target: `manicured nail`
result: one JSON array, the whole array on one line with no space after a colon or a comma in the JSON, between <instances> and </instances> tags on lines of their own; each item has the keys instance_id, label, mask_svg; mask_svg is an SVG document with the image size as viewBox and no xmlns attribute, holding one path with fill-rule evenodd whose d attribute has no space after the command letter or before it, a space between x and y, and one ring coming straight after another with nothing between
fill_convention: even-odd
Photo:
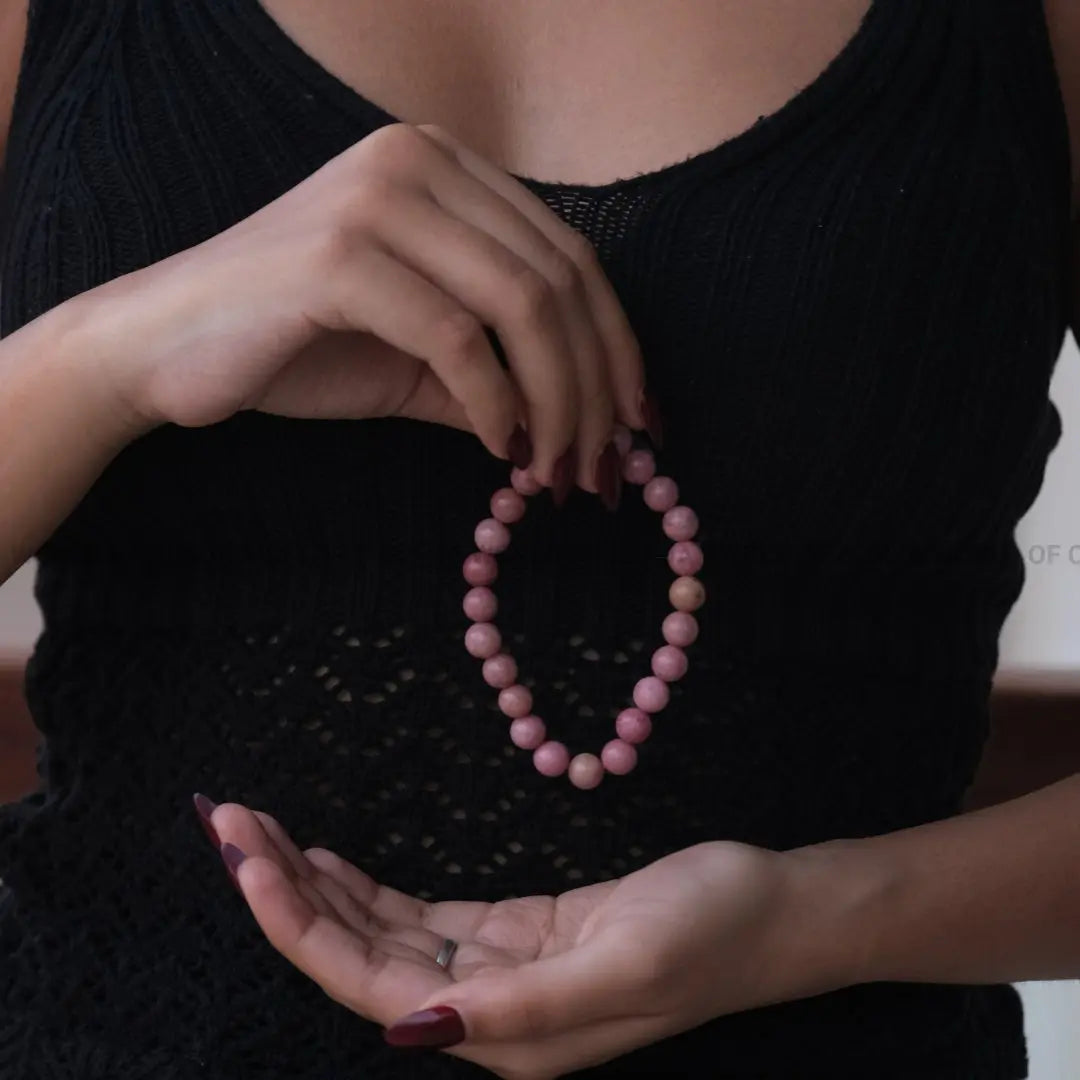
<instances>
[{"instance_id":1,"label":"manicured nail","mask_svg":"<svg viewBox=\"0 0 1080 1080\"><path fill-rule=\"evenodd\" d=\"M513 465L518 469L525 470L531 465L533 457L533 449L530 437L523 427L519 424L515 428L507 444L507 456Z\"/></svg>"},{"instance_id":2,"label":"manicured nail","mask_svg":"<svg viewBox=\"0 0 1080 1080\"><path fill-rule=\"evenodd\" d=\"M655 397L648 389L644 389L641 394L640 409L646 430L656 449L662 448L663 440L663 423Z\"/></svg>"},{"instance_id":3,"label":"manicured nail","mask_svg":"<svg viewBox=\"0 0 1080 1080\"><path fill-rule=\"evenodd\" d=\"M595 484L602 502L608 510L613 511L617 509L621 497L622 479L620 456L614 442L608 443L598 459L595 477Z\"/></svg>"},{"instance_id":4,"label":"manicured nail","mask_svg":"<svg viewBox=\"0 0 1080 1080\"><path fill-rule=\"evenodd\" d=\"M458 1044L465 1039L465 1029L461 1016L454 1008L447 1006L437 1006L415 1012L399 1020L384 1032L385 1041L392 1046L413 1047L444 1048Z\"/></svg>"},{"instance_id":5,"label":"manicured nail","mask_svg":"<svg viewBox=\"0 0 1080 1080\"><path fill-rule=\"evenodd\" d=\"M557 507L562 507L574 485L576 473L576 454L575 449L572 445L556 462L553 471L551 490L554 503Z\"/></svg>"},{"instance_id":6,"label":"manicured nail","mask_svg":"<svg viewBox=\"0 0 1080 1080\"><path fill-rule=\"evenodd\" d=\"M193 796L193 803L201 824L212 844L220 848L221 841L210 820L211 815L217 804L204 795L196 792Z\"/></svg>"},{"instance_id":7,"label":"manicured nail","mask_svg":"<svg viewBox=\"0 0 1080 1080\"><path fill-rule=\"evenodd\" d=\"M238 891L243 895L237 876L237 870L246 858L246 854L235 845L227 842L220 845L220 853L231 878Z\"/></svg>"}]
</instances>

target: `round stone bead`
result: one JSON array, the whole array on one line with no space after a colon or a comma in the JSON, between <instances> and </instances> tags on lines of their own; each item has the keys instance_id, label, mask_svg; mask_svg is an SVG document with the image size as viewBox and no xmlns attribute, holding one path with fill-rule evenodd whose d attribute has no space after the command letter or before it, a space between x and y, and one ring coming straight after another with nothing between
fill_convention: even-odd
<instances>
[{"instance_id":1,"label":"round stone bead","mask_svg":"<svg viewBox=\"0 0 1080 1080\"><path fill-rule=\"evenodd\" d=\"M630 773L637 764L637 752L634 746L621 739L613 739L604 746L601 755L601 761L604 769L615 775L624 775Z\"/></svg>"},{"instance_id":2,"label":"round stone bead","mask_svg":"<svg viewBox=\"0 0 1080 1080\"><path fill-rule=\"evenodd\" d=\"M652 722L650 716L639 708L627 708L620 712L615 723L616 731L620 739L626 742L635 744L644 742L650 735L652 728Z\"/></svg>"},{"instance_id":3,"label":"round stone bead","mask_svg":"<svg viewBox=\"0 0 1080 1080\"><path fill-rule=\"evenodd\" d=\"M684 576L675 579L669 589L669 599L673 607L682 612L691 612L700 608L705 600L705 589L701 582L694 577Z\"/></svg>"},{"instance_id":4,"label":"round stone bead","mask_svg":"<svg viewBox=\"0 0 1080 1080\"><path fill-rule=\"evenodd\" d=\"M485 586L472 587L466 594L463 603L463 611L468 618L475 622L489 622L495 617L498 607L497 597L491 589Z\"/></svg>"},{"instance_id":5,"label":"round stone bead","mask_svg":"<svg viewBox=\"0 0 1080 1080\"><path fill-rule=\"evenodd\" d=\"M656 676L666 682L678 681L685 675L688 669L688 660L686 655L680 648L670 645L664 645L657 649L652 658L652 670Z\"/></svg>"},{"instance_id":6,"label":"round stone bead","mask_svg":"<svg viewBox=\"0 0 1080 1080\"><path fill-rule=\"evenodd\" d=\"M667 560L670 567L676 574L684 576L696 574L702 569L704 561L702 550L699 545L692 541L677 541L669 550Z\"/></svg>"},{"instance_id":7,"label":"round stone bead","mask_svg":"<svg viewBox=\"0 0 1080 1080\"><path fill-rule=\"evenodd\" d=\"M522 718L531 713L533 702L532 692L526 687L519 684L514 684L501 690L498 696L498 704L500 709L508 718Z\"/></svg>"},{"instance_id":8,"label":"round stone bead","mask_svg":"<svg viewBox=\"0 0 1080 1080\"><path fill-rule=\"evenodd\" d=\"M675 506L664 514L662 526L665 535L673 541L685 541L692 540L697 533L699 525L698 516L689 506Z\"/></svg>"},{"instance_id":9,"label":"round stone bead","mask_svg":"<svg viewBox=\"0 0 1080 1080\"><path fill-rule=\"evenodd\" d=\"M463 576L470 585L477 586L484 586L492 584L496 580L498 573L498 567L497 562L491 554L480 552L474 552L465 559L463 566Z\"/></svg>"},{"instance_id":10,"label":"round stone bead","mask_svg":"<svg viewBox=\"0 0 1080 1080\"><path fill-rule=\"evenodd\" d=\"M474 535L475 543L482 553L497 554L506 550L510 542L510 533L506 526L501 522L493 518L488 518L481 521L476 527Z\"/></svg>"},{"instance_id":11,"label":"round stone bead","mask_svg":"<svg viewBox=\"0 0 1080 1080\"><path fill-rule=\"evenodd\" d=\"M649 450L633 450L626 456L623 466L623 477L627 482L638 485L644 485L654 477L656 470L654 455Z\"/></svg>"},{"instance_id":12,"label":"round stone bead","mask_svg":"<svg viewBox=\"0 0 1080 1080\"><path fill-rule=\"evenodd\" d=\"M501 634L496 626L490 623L475 623L465 632L465 646L470 655L478 659L487 659L494 656L499 652L502 643Z\"/></svg>"},{"instance_id":13,"label":"round stone bead","mask_svg":"<svg viewBox=\"0 0 1080 1080\"><path fill-rule=\"evenodd\" d=\"M565 745L556 741L545 741L534 751L533 758L534 766L542 775L550 777L557 777L566 771L569 765L570 755Z\"/></svg>"},{"instance_id":14,"label":"round stone bead","mask_svg":"<svg viewBox=\"0 0 1080 1080\"><path fill-rule=\"evenodd\" d=\"M637 707L647 713L656 713L665 708L670 699L670 694L667 684L659 678L654 676L648 676L639 680L634 688L633 695L634 702Z\"/></svg>"},{"instance_id":15,"label":"round stone bead","mask_svg":"<svg viewBox=\"0 0 1080 1080\"><path fill-rule=\"evenodd\" d=\"M613 434L613 440L620 458L624 458L630 452L632 445L632 435L629 429L622 425L617 425Z\"/></svg>"},{"instance_id":16,"label":"round stone bead","mask_svg":"<svg viewBox=\"0 0 1080 1080\"><path fill-rule=\"evenodd\" d=\"M510 726L510 739L519 749L534 750L540 746L546 738L546 728L544 723L538 716L530 715L514 719Z\"/></svg>"},{"instance_id":17,"label":"round stone bead","mask_svg":"<svg viewBox=\"0 0 1080 1080\"><path fill-rule=\"evenodd\" d=\"M647 506L656 512L665 513L677 505L679 494L678 486L673 479L663 476L651 478L643 490L643 499Z\"/></svg>"},{"instance_id":18,"label":"round stone bead","mask_svg":"<svg viewBox=\"0 0 1080 1080\"><path fill-rule=\"evenodd\" d=\"M600 759L596 755L589 753L579 753L573 757L568 766L569 780L576 787L583 790L587 790L597 787L603 779L604 769Z\"/></svg>"},{"instance_id":19,"label":"round stone bead","mask_svg":"<svg viewBox=\"0 0 1080 1080\"><path fill-rule=\"evenodd\" d=\"M511 487L504 487L494 493L490 502L490 508L493 516L496 520L505 524L511 524L519 521L524 516L526 509L525 498Z\"/></svg>"},{"instance_id":20,"label":"round stone bead","mask_svg":"<svg viewBox=\"0 0 1080 1080\"><path fill-rule=\"evenodd\" d=\"M542 486L529 471L514 467L511 472L511 485L516 492L524 496L534 496L542 490Z\"/></svg>"},{"instance_id":21,"label":"round stone bead","mask_svg":"<svg viewBox=\"0 0 1080 1080\"><path fill-rule=\"evenodd\" d=\"M495 688L504 689L510 687L516 682L518 675L518 670L516 662L509 654L499 653L484 660L482 667L482 675L486 683Z\"/></svg>"},{"instance_id":22,"label":"round stone bead","mask_svg":"<svg viewBox=\"0 0 1080 1080\"><path fill-rule=\"evenodd\" d=\"M685 611L675 611L666 616L662 625L662 633L665 640L668 644L682 648L686 648L696 641L699 631L698 623L694 616Z\"/></svg>"}]
</instances>

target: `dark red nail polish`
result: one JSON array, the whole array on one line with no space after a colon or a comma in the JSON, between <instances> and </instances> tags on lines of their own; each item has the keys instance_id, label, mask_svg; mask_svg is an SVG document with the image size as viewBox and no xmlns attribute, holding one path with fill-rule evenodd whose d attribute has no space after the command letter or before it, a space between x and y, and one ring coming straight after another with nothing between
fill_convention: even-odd
<instances>
[{"instance_id":1,"label":"dark red nail polish","mask_svg":"<svg viewBox=\"0 0 1080 1080\"><path fill-rule=\"evenodd\" d=\"M454 1008L447 1006L436 1006L409 1014L385 1030L384 1037L387 1043L394 1046L411 1047L447 1048L465 1040L465 1029L461 1016Z\"/></svg>"},{"instance_id":2,"label":"dark red nail polish","mask_svg":"<svg viewBox=\"0 0 1080 1080\"><path fill-rule=\"evenodd\" d=\"M231 878L237 889L243 894L237 878L237 870L246 858L245 853L235 845L227 842L220 845L220 853Z\"/></svg>"},{"instance_id":3,"label":"dark red nail polish","mask_svg":"<svg viewBox=\"0 0 1080 1080\"><path fill-rule=\"evenodd\" d=\"M663 440L663 424L659 409L655 398L649 390L645 389L641 393L640 409L647 432L656 449L662 448Z\"/></svg>"},{"instance_id":4,"label":"dark red nail polish","mask_svg":"<svg viewBox=\"0 0 1080 1080\"><path fill-rule=\"evenodd\" d=\"M507 457L516 468L524 470L531 465L533 457L533 450L530 437L523 427L519 423L512 433L507 446Z\"/></svg>"},{"instance_id":5,"label":"dark red nail polish","mask_svg":"<svg viewBox=\"0 0 1080 1080\"><path fill-rule=\"evenodd\" d=\"M576 454L575 449L572 445L556 462L553 471L551 490L554 503L558 507L562 507L574 485L576 473Z\"/></svg>"},{"instance_id":6,"label":"dark red nail polish","mask_svg":"<svg viewBox=\"0 0 1080 1080\"><path fill-rule=\"evenodd\" d=\"M212 825L210 819L211 815L217 804L204 795L196 792L193 797L193 803L201 824L212 844L216 847L220 847L221 842L219 837Z\"/></svg>"},{"instance_id":7,"label":"dark red nail polish","mask_svg":"<svg viewBox=\"0 0 1080 1080\"><path fill-rule=\"evenodd\" d=\"M622 481L621 464L618 452L613 442L609 442L598 459L595 480L599 495L604 505L608 510L613 511L617 509L621 496Z\"/></svg>"}]
</instances>

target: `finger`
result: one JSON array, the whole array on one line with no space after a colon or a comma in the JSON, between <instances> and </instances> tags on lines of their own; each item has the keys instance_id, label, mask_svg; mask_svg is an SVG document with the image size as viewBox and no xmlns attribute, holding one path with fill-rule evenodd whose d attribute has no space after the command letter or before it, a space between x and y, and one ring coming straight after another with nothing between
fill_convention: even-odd
<instances>
[{"instance_id":1,"label":"finger","mask_svg":"<svg viewBox=\"0 0 1080 1080\"><path fill-rule=\"evenodd\" d=\"M641 395L645 384L644 367L640 344L612 283L604 272L594 247L587 238L556 215L544 201L513 176L501 169L436 125L423 124L417 129L453 156L460 165L510 202L540 229L573 260L580 273L593 322L604 346L617 417L623 424L641 431L646 425Z\"/></svg>"},{"instance_id":2,"label":"finger","mask_svg":"<svg viewBox=\"0 0 1080 1080\"><path fill-rule=\"evenodd\" d=\"M540 1041L588 1023L617 1018L641 1010L641 1001L635 996L641 976L625 959L625 950L606 950L585 946L513 968L492 969L475 978L455 984L450 991L431 996L419 1009L425 1010L441 1004L456 1009L463 1018L469 1043Z\"/></svg>"},{"instance_id":3,"label":"finger","mask_svg":"<svg viewBox=\"0 0 1080 1080\"><path fill-rule=\"evenodd\" d=\"M492 236L548 279L561 313L572 364L576 373L580 406L577 435L578 483L588 490L597 491L596 474L599 456L609 440L615 417L605 346L593 317L581 272L573 258L514 203L454 161L457 167L432 171L431 194L448 213ZM549 222L561 230L562 224L544 207Z\"/></svg>"},{"instance_id":4,"label":"finger","mask_svg":"<svg viewBox=\"0 0 1080 1080\"><path fill-rule=\"evenodd\" d=\"M534 449L533 472L541 481L550 485L555 463L574 439L578 415L578 390L575 370L556 292L546 274L505 246L499 239L463 220L433 202L401 192L397 197L405 202L400 212L382 215L373 225L378 239L404 261L498 332L528 417L528 428ZM435 372L449 385L442 366L432 363Z\"/></svg>"},{"instance_id":5,"label":"finger","mask_svg":"<svg viewBox=\"0 0 1080 1080\"><path fill-rule=\"evenodd\" d=\"M446 974L437 965L377 948L373 940L316 911L274 859L250 856L239 865L236 875L254 916L267 939L278 952L321 986L329 996L361 1015L385 1024L390 1018L450 983Z\"/></svg>"},{"instance_id":6,"label":"finger","mask_svg":"<svg viewBox=\"0 0 1080 1080\"><path fill-rule=\"evenodd\" d=\"M304 854L317 869L336 882L355 902L368 910L387 928L423 928L439 940L450 938L460 943L475 940L478 929L490 913L492 905L484 902L458 901L432 903L421 900L379 883L354 865L327 849L310 848Z\"/></svg>"},{"instance_id":7,"label":"finger","mask_svg":"<svg viewBox=\"0 0 1080 1080\"><path fill-rule=\"evenodd\" d=\"M395 347L426 362L464 411L470 426L493 455L506 459L509 439L518 422L519 400L511 381L497 361L480 319L426 278L401 262L397 256L366 244L350 256L331 282L329 308L323 315L330 329L359 329L373 334Z\"/></svg>"},{"instance_id":8,"label":"finger","mask_svg":"<svg viewBox=\"0 0 1080 1080\"><path fill-rule=\"evenodd\" d=\"M315 910L326 915L332 914L332 908L317 891L309 879L313 874L301 855L298 861L279 845L254 811L239 803L222 803L213 811L211 821L222 842L231 843L250 856L256 856L275 862L288 879L295 882L296 887ZM289 842L295 854L299 855L298 850Z\"/></svg>"}]
</instances>

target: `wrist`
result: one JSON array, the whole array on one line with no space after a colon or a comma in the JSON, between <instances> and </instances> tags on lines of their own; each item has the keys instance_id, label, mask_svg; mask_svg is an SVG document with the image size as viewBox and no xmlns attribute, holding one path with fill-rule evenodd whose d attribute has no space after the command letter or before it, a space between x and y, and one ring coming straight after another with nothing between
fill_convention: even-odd
<instances>
[{"instance_id":1,"label":"wrist","mask_svg":"<svg viewBox=\"0 0 1080 1080\"><path fill-rule=\"evenodd\" d=\"M790 880L786 918L792 923L809 953L806 968L817 985L807 992L815 993L882 979L883 913L899 884L899 870L862 840L834 840L785 852Z\"/></svg>"},{"instance_id":2,"label":"wrist","mask_svg":"<svg viewBox=\"0 0 1080 1080\"><path fill-rule=\"evenodd\" d=\"M154 428L159 423L137 407L133 387L127 385L124 373L131 368L123 360L118 341L123 337L110 323L107 300L96 289L70 299L52 310L40 321L50 336L50 346L43 352L55 372L85 403L87 419L103 445L118 449Z\"/></svg>"}]
</instances>

